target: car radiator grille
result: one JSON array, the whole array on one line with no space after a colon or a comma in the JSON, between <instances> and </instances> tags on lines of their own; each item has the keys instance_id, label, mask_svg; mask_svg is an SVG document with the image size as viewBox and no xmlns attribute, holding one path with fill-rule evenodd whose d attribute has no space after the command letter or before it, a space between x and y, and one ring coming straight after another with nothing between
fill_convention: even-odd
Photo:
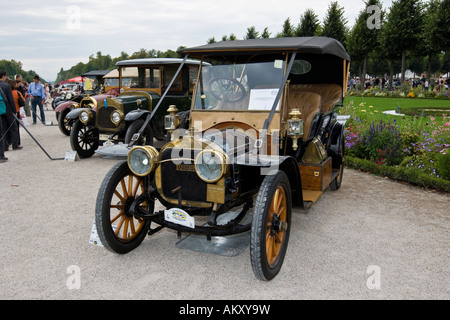
<instances>
[{"instance_id":1,"label":"car radiator grille","mask_svg":"<svg viewBox=\"0 0 450 320\"><path fill-rule=\"evenodd\" d=\"M165 197L174 200L178 200L178 193L171 193L174 189L181 187L182 200L200 202L206 202L207 190L207 184L197 176L194 167L195 152L191 150L191 156L182 158L192 159L192 161L183 161L182 163L170 161L164 161L172 159L172 152L173 150L175 155L180 155L184 152L178 152L179 150L170 148L169 149L165 149L161 155L161 180L162 191Z\"/></svg>"},{"instance_id":2,"label":"car radiator grille","mask_svg":"<svg viewBox=\"0 0 450 320\"><path fill-rule=\"evenodd\" d=\"M97 117L96 115L97 127L98 127L102 129L114 129L117 127L112 123L111 118L111 116L112 112L116 110L115 108L111 107L102 107L98 109L97 110Z\"/></svg>"}]
</instances>

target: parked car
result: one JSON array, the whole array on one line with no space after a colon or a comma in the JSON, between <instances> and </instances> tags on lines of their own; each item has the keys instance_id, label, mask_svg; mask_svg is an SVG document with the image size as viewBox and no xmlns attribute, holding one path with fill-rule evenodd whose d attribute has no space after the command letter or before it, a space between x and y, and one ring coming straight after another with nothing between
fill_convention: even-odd
<instances>
[{"instance_id":1,"label":"parked car","mask_svg":"<svg viewBox=\"0 0 450 320\"><path fill-rule=\"evenodd\" d=\"M119 82L120 94L115 97L97 98L89 97L92 101L68 113L66 117L69 121L73 121L70 136L71 148L76 151L81 158L91 157L102 142L108 141L112 143L130 143L133 137L137 133L144 123L147 115L151 114L153 109L159 102L163 93L183 60L174 58L150 58L148 59L136 59L120 61L116 65L119 71ZM162 123L167 106L171 104L177 104L181 110L189 110L193 85L200 63L199 61L189 60L183 66L170 89L166 94L163 106L147 125L137 144L144 144L154 138L164 140L166 135ZM124 83L124 76L125 72L130 83Z\"/></svg>"},{"instance_id":2,"label":"parked car","mask_svg":"<svg viewBox=\"0 0 450 320\"><path fill-rule=\"evenodd\" d=\"M91 100L93 99L97 102L102 101L106 98L111 97L115 97L120 93L118 88L111 88L107 93L90 96L86 94L81 94L77 96L77 99L65 101L61 103L59 103L55 109L56 117L60 131L65 135L70 136L71 128L75 120L73 119L69 119L66 117L69 112L82 106L88 107L93 105Z\"/></svg>"},{"instance_id":3,"label":"parked car","mask_svg":"<svg viewBox=\"0 0 450 320\"><path fill-rule=\"evenodd\" d=\"M52 107L56 112L56 108L60 105L66 102L80 102L81 100L84 96L81 94L75 91L61 91L52 101ZM58 118L58 113L56 115Z\"/></svg>"},{"instance_id":4,"label":"parked car","mask_svg":"<svg viewBox=\"0 0 450 320\"><path fill-rule=\"evenodd\" d=\"M344 135L342 122L337 121L337 108L342 104L347 84L350 58L341 43L331 38L315 37L226 41L181 50L180 54L185 58L196 58L209 63L199 70L189 116L182 119L177 112L177 106L171 105L165 118L165 128L170 132L171 140L159 150L150 145L135 146L130 150L126 161L119 161L105 176L98 193L95 212L97 231L104 248L123 255L140 245L145 237L165 228L175 229L180 237L182 233L202 234L209 240L215 236L228 236L250 231L250 258L255 276L262 280L271 280L280 272L290 237L292 206L307 208L317 201L326 189L338 190L343 180ZM157 200L164 206L166 210L155 210ZM199 219L200 215L207 215L207 221Z\"/></svg>"}]
</instances>

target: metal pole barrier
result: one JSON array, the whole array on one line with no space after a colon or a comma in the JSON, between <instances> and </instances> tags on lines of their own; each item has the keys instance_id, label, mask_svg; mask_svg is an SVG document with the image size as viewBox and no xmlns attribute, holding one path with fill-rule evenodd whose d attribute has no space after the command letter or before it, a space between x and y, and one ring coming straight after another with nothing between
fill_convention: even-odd
<instances>
[{"instance_id":1,"label":"metal pole barrier","mask_svg":"<svg viewBox=\"0 0 450 320\"><path fill-rule=\"evenodd\" d=\"M18 118L17 115L14 115L17 121L26 131L36 143L47 156L50 160L62 160L66 159L64 157L58 158L54 158L50 156L47 152L42 146L34 137L29 131L22 123Z\"/></svg>"}]
</instances>

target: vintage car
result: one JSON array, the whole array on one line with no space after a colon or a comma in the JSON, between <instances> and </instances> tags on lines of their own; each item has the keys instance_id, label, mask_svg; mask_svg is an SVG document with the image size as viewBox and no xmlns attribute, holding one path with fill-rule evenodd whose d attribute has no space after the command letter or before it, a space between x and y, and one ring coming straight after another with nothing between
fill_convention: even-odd
<instances>
[{"instance_id":1,"label":"vintage car","mask_svg":"<svg viewBox=\"0 0 450 320\"><path fill-rule=\"evenodd\" d=\"M79 95L79 99L66 101L57 105L55 109L56 117L60 131L65 135L70 136L71 128L73 124L76 119L69 119L66 117L69 112L73 110L81 107L81 105L85 105L87 107L92 106L92 98L98 101L102 101L108 97L115 97L120 93L118 88L111 88L108 92L100 94L96 94L91 96L88 94Z\"/></svg>"},{"instance_id":2,"label":"vintage car","mask_svg":"<svg viewBox=\"0 0 450 320\"><path fill-rule=\"evenodd\" d=\"M300 37L227 41L181 50L180 54L185 58L196 58L211 63L199 70L189 117L182 119L177 114L177 106L171 105L165 118L165 127L171 134L171 140L159 150L150 145L135 146L130 150L126 161L119 161L105 176L98 193L95 212L97 232L102 243L108 250L123 254L135 249L146 237L164 228L175 229L180 237L182 233L205 235L207 240L246 232L250 232L250 258L254 273L259 280L270 280L278 274L283 263L290 235L292 207L307 208L317 201L326 189L336 190L340 188L343 176L344 139L342 122L337 120L336 109L342 104L347 84L350 58L341 43L331 38L319 37ZM164 206L166 210L155 210L155 201Z\"/></svg>"},{"instance_id":3,"label":"vintage car","mask_svg":"<svg viewBox=\"0 0 450 320\"><path fill-rule=\"evenodd\" d=\"M135 59L116 62L119 72L119 80L120 94L115 97L106 97L102 100L90 97L82 101L80 107L69 112L65 118L73 122L70 134L70 141L73 150L77 151L80 158L85 158L93 155L101 143L108 141L112 144L117 143L130 143L133 137L143 125L147 115L152 113L153 108L161 101L163 91L166 96L158 113L153 115L152 121L148 122L143 133L135 144L141 144L154 139L165 140L165 131L162 123L166 108L172 104L177 104L181 110L189 110L195 78L201 61L191 60L185 61L179 73L177 72L183 59L173 58L149 58L147 59ZM130 83L125 84L123 74L127 74ZM169 91L165 92L171 79L173 83ZM175 72L178 76L173 79Z\"/></svg>"},{"instance_id":4,"label":"vintage car","mask_svg":"<svg viewBox=\"0 0 450 320\"><path fill-rule=\"evenodd\" d=\"M52 101L52 107L56 112L56 108L60 105L67 102L75 102L79 103L84 96L75 91L61 91ZM60 116L57 113L56 116Z\"/></svg>"},{"instance_id":5,"label":"vintage car","mask_svg":"<svg viewBox=\"0 0 450 320\"><path fill-rule=\"evenodd\" d=\"M70 136L71 122L64 117L73 109L79 106L81 101L84 97L96 95L102 93L104 80L103 79L104 75L108 74L111 71L105 70L91 70L91 71L81 74L80 77L83 81L79 91L61 91L58 97L55 97L52 102L52 106L55 111L55 115L57 120L60 131L65 135ZM110 91L109 95L118 95Z\"/></svg>"}]
</instances>

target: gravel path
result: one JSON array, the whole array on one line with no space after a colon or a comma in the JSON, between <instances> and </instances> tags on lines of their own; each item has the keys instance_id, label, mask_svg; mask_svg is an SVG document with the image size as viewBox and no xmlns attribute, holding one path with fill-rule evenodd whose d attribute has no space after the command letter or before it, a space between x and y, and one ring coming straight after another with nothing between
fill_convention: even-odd
<instances>
[{"instance_id":1,"label":"gravel path","mask_svg":"<svg viewBox=\"0 0 450 320\"><path fill-rule=\"evenodd\" d=\"M116 160L106 159L96 154L93 158L70 162L49 159L21 127L23 150L6 152L9 162L0 164L0 231L2 242L0 257L0 299L274 299L278 300L301 299L450 299L450 259L449 255L450 225L449 195L433 192L352 170L345 170L342 188L337 192L328 191L308 210L294 209L290 241L285 261L280 274L270 282L261 282L254 277L251 266L248 245L239 256L227 257L177 248L174 244L178 241L175 231L164 230L144 240L140 247L126 255L113 254L98 246L89 244L98 189L107 171L115 164ZM69 138L61 134L57 126L38 125L27 127L52 157L64 157L66 150L71 150ZM56 122L53 111L46 111L47 119Z\"/></svg>"}]
</instances>

